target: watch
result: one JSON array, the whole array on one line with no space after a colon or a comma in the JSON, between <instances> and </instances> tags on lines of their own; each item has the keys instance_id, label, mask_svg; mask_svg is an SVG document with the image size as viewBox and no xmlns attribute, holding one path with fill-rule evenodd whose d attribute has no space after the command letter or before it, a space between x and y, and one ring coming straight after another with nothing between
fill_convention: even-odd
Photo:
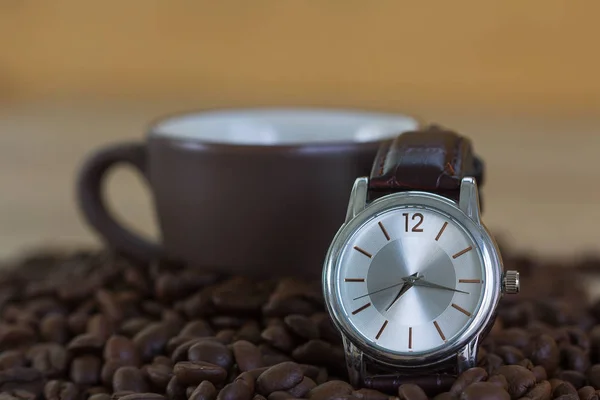
<instances>
[{"instance_id":1,"label":"watch","mask_svg":"<svg viewBox=\"0 0 600 400\"><path fill-rule=\"evenodd\" d=\"M389 392L407 382L419 384L428 394L448 390L459 372L476 365L478 344L493 324L498 303L503 293L519 292L519 275L517 271L503 271L500 253L492 237L480 219L480 189L483 183L484 164L473 152L470 139L435 125L416 131L405 132L382 145L376 157L370 177L361 177L356 180L352 189L345 222L336 235L327 253L323 274L324 297L331 317L342 336L350 381L356 387L361 386Z\"/></svg>"}]
</instances>

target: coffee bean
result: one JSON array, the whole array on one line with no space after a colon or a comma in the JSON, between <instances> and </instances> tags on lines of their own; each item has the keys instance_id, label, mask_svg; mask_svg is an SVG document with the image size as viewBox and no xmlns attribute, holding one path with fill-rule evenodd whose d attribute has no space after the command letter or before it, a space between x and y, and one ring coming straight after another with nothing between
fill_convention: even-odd
<instances>
[{"instance_id":1,"label":"coffee bean","mask_svg":"<svg viewBox=\"0 0 600 400\"><path fill-rule=\"evenodd\" d=\"M496 354L501 357L506 364L516 364L520 361L524 359L524 355L522 351L515 347L507 345L502 345L504 346L499 346L496 350Z\"/></svg>"},{"instance_id":2,"label":"coffee bean","mask_svg":"<svg viewBox=\"0 0 600 400\"><path fill-rule=\"evenodd\" d=\"M351 385L345 382L337 380L333 380L317 386L309 391L308 398L314 400L328 400L334 398L339 398L339 396L349 395L354 391Z\"/></svg>"},{"instance_id":3,"label":"coffee bean","mask_svg":"<svg viewBox=\"0 0 600 400\"><path fill-rule=\"evenodd\" d=\"M225 380L227 373L224 369L216 365L200 361L195 362L189 361L183 361L175 364L173 371L179 382L184 385L197 385L204 380L208 380L215 384L220 384Z\"/></svg>"},{"instance_id":4,"label":"coffee bean","mask_svg":"<svg viewBox=\"0 0 600 400\"><path fill-rule=\"evenodd\" d=\"M93 387L88 387L85 391L85 395L88 396L92 396L96 394L107 394L109 393L109 389L104 386L91 386Z\"/></svg>"},{"instance_id":5,"label":"coffee bean","mask_svg":"<svg viewBox=\"0 0 600 400\"><path fill-rule=\"evenodd\" d=\"M0 370L3 370L18 367L24 367L27 361L25 355L22 351L18 350L6 350L0 353Z\"/></svg>"},{"instance_id":6,"label":"coffee bean","mask_svg":"<svg viewBox=\"0 0 600 400\"><path fill-rule=\"evenodd\" d=\"M460 400L510 400L511 398L508 392L494 384L486 382L476 382L466 388L460 395Z\"/></svg>"},{"instance_id":7,"label":"coffee bean","mask_svg":"<svg viewBox=\"0 0 600 400\"><path fill-rule=\"evenodd\" d=\"M123 318L123 314L121 309L115 298L113 293L105 289L100 289L95 292L97 302L102 313L106 316L112 321L119 321Z\"/></svg>"},{"instance_id":8,"label":"coffee bean","mask_svg":"<svg viewBox=\"0 0 600 400\"><path fill-rule=\"evenodd\" d=\"M86 327L86 331L87 333L98 337L105 340L111 335L115 332L115 323L104 315L102 314L95 314L88 319Z\"/></svg>"},{"instance_id":9,"label":"coffee bean","mask_svg":"<svg viewBox=\"0 0 600 400\"><path fill-rule=\"evenodd\" d=\"M172 377L173 376L172 367L170 366L159 364L153 364L148 366L145 370L146 375L153 386L160 390L164 390Z\"/></svg>"},{"instance_id":10,"label":"coffee bean","mask_svg":"<svg viewBox=\"0 0 600 400\"><path fill-rule=\"evenodd\" d=\"M252 370L263 367L262 360L262 355L258 347L251 343L243 340L239 340L232 344L232 349L234 357L239 369L243 372Z\"/></svg>"},{"instance_id":11,"label":"coffee bean","mask_svg":"<svg viewBox=\"0 0 600 400\"><path fill-rule=\"evenodd\" d=\"M9 391L0 393L0 399L5 400L35 400L36 396L36 395L28 391L19 389L15 389Z\"/></svg>"},{"instance_id":12,"label":"coffee bean","mask_svg":"<svg viewBox=\"0 0 600 400\"><path fill-rule=\"evenodd\" d=\"M512 397L516 397L517 398L522 396L534 386L536 380L532 372L523 367L516 365L506 365L498 368L495 373L506 377L508 384L508 391Z\"/></svg>"},{"instance_id":13,"label":"coffee bean","mask_svg":"<svg viewBox=\"0 0 600 400\"><path fill-rule=\"evenodd\" d=\"M309 391L316 387L316 383L310 378L305 375L301 382L296 385L288 390L288 393L295 397L300 398L304 397Z\"/></svg>"},{"instance_id":14,"label":"coffee bean","mask_svg":"<svg viewBox=\"0 0 600 400\"><path fill-rule=\"evenodd\" d=\"M63 346L55 343L42 343L31 347L27 354L27 358L31 361L31 366L40 371L47 377L52 378L61 376L66 370L68 361L67 352Z\"/></svg>"},{"instance_id":15,"label":"coffee bean","mask_svg":"<svg viewBox=\"0 0 600 400\"><path fill-rule=\"evenodd\" d=\"M62 381L58 380L53 380L47 382L44 388L44 397L48 400L77 400L79 395L79 390L76 385L71 382Z\"/></svg>"},{"instance_id":16,"label":"coffee bean","mask_svg":"<svg viewBox=\"0 0 600 400\"><path fill-rule=\"evenodd\" d=\"M215 329L219 330L228 329L239 329L246 322L247 318L234 316L221 315L219 316L213 316L210 320L211 325L215 327Z\"/></svg>"},{"instance_id":17,"label":"coffee bean","mask_svg":"<svg viewBox=\"0 0 600 400\"><path fill-rule=\"evenodd\" d=\"M72 333L77 335L85 332L87 328L87 323L89 316L82 312L74 312L68 316L67 320L67 324L69 329Z\"/></svg>"},{"instance_id":18,"label":"coffee bean","mask_svg":"<svg viewBox=\"0 0 600 400\"><path fill-rule=\"evenodd\" d=\"M575 370L581 372L585 372L589 366L589 361L587 356L581 348L575 345L565 344L560 348L561 364L565 369L571 370Z\"/></svg>"},{"instance_id":19,"label":"coffee bean","mask_svg":"<svg viewBox=\"0 0 600 400\"><path fill-rule=\"evenodd\" d=\"M365 400L390 400L390 395L386 394L373 389L362 388L351 393L357 398ZM448 400L453 398L449 393L445 393L448 395ZM435 398L438 399L438 397Z\"/></svg>"},{"instance_id":20,"label":"coffee bean","mask_svg":"<svg viewBox=\"0 0 600 400\"><path fill-rule=\"evenodd\" d=\"M488 378L488 374L483 368L475 367L476 368L471 368L461 373L450 389L450 393L455 396L457 396L464 391L465 388L472 384L476 382L484 381Z\"/></svg>"},{"instance_id":21,"label":"coffee bean","mask_svg":"<svg viewBox=\"0 0 600 400\"><path fill-rule=\"evenodd\" d=\"M189 397L188 400L214 400L217 395L217 390L214 385L214 384L209 381L202 381L196 388Z\"/></svg>"},{"instance_id":22,"label":"coffee bean","mask_svg":"<svg viewBox=\"0 0 600 400\"><path fill-rule=\"evenodd\" d=\"M282 351L287 352L291 351L294 348L295 342L287 331L285 327L281 326L272 326L267 328L262 332L261 337L268 343L275 348Z\"/></svg>"},{"instance_id":23,"label":"coffee bean","mask_svg":"<svg viewBox=\"0 0 600 400\"><path fill-rule=\"evenodd\" d=\"M251 400L253 395L254 390L247 383L242 380L235 380L235 381L224 386L219 392L217 399L220 400Z\"/></svg>"},{"instance_id":24,"label":"coffee bean","mask_svg":"<svg viewBox=\"0 0 600 400\"><path fill-rule=\"evenodd\" d=\"M144 378L144 376L141 370L133 366L122 366L117 369L113 375L112 384L114 391L129 391L139 393L148 392L148 386Z\"/></svg>"},{"instance_id":25,"label":"coffee bean","mask_svg":"<svg viewBox=\"0 0 600 400\"><path fill-rule=\"evenodd\" d=\"M508 391L508 382L505 376L501 375L493 375L488 378L487 382L495 385L505 390L506 391Z\"/></svg>"},{"instance_id":26,"label":"coffee bean","mask_svg":"<svg viewBox=\"0 0 600 400\"><path fill-rule=\"evenodd\" d=\"M161 321L170 327L172 331L176 332L181 330L185 323L185 321L177 311L170 309L163 309L161 316Z\"/></svg>"},{"instance_id":27,"label":"coffee bean","mask_svg":"<svg viewBox=\"0 0 600 400\"><path fill-rule=\"evenodd\" d=\"M134 393L123 396L119 399L123 400L166 400L165 396L155 393Z\"/></svg>"},{"instance_id":28,"label":"coffee bean","mask_svg":"<svg viewBox=\"0 0 600 400\"><path fill-rule=\"evenodd\" d=\"M424 391L417 385L408 383L409 384L402 384L398 389L398 397L402 400L427 400L428 398Z\"/></svg>"},{"instance_id":29,"label":"coffee bean","mask_svg":"<svg viewBox=\"0 0 600 400\"><path fill-rule=\"evenodd\" d=\"M263 395L267 395L274 391L290 389L300 383L304 377L302 368L297 364L293 362L285 362L271 367L262 373L258 378L256 382L257 386L257 391Z\"/></svg>"},{"instance_id":30,"label":"coffee bean","mask_svg":"<svg viewBox=\"0 0 600 400\"><path fill-rule=\"evenodd\" d=\"M564 395L577 395L577 391L575 387L569 383L567 382L561 382L556 385L552 390L552 396L556 398L557 397Z\"/></svg>"},{"instance_id":31,"label":"coffee bean","mask_svg":"<svg viewBox=\"0 0 600 400\"><path fill-rule=\"evenodd\" d=\"M164 349L168 341L173 335L173 329L164 323L152 323L136 334L133 340L143 361L147 362L151 361L153 357L160 354Z\"/></svg>"},{"instance_id":32,"label":"coffee bean","mask_svg":"<svg viewBox=\"0 0 600 400\"><path fill-rule=\"evenodd\" d=\"M590 347L590 339L584 330L578 327L574 326L567 327L561 328L566 334L569 340L569 343L580 348L580 349L584 351L588 351Z\"/></svg>"},{"instance_id":33,"label":"coffee bean","mask_svg":"<svg viewBox=\"0 0 600 400\"><path fill-rule=\"evenodd\" d=\"M589 370L587 374L588 379L590 384L596 388L600 388L600 364L594 364Z\"/></svg>"},{"instance_id":34,"label":"coffee bean","mask_svg":"<svg viewBox=\"0 0 600 400\"><path fill-rule=\"evenodd\" d=\"M101 338L91 334L80 334L72 339L67 345L67 349L72 356L84 355L85 354L101 355L104 346L104 342Z\"/></svg>"},{"instance_id":35,"label":"coffee bean","mask_svg":"<svg viewBox=\"0 0 600 400\"><path fill-rule=\"evenodd\" d=\"M544 380L539 382L524 395L524 398L535 400L547 400L551 398L552 393L551 386L549 382Z\"/></svg>"},{"instance_id":36,"label":"coffee bean","mask_svg":"<svg viewBox=\"0 0 600 400\"><path fill-rule=\"evenodd\" d=\"M312 319L307 317L303 315L296 314L292 314L285 317L284 319L285 323L293 333L304 339L310 340L311 339L319 339L319 331L318 327Z\"/></svg>"},{"instance_id":37,"label":"coffee bean","mask_svg":"<svg viewBox=\"0 0 600 400\"><path fill-rule=\"evenodd\" d=\"M267 396L267 400L287 400L294 399L294 397L289 393L285 391L276 391L274 392L273 392Z\"/></svg>"},{"instance_id":38,"label":"coffee bean","mask_svg":"<svg viewBox=\"0 0 600 400\"><path fill-rule=\"evenodd\" d=\"M31 368L16 367L0 371L0 391L9 391L15 389L20 389L28 391L38 395L42 393L45 383L42 375L38 370Z\"/></svg>"},{"instance_id":39,"label":"coffee bean","mask_svg":"<svg viewBox=\"0 0 600 400\"><path fill-rule=\"evenodd\" d=\"M247 313L255 313L259 311L268 298L268 292L263 290L251 281L242 277L234 277L218 285L212 292L211 298L212 302L218 310L226 312Z\"/></svg>"},{"instance_id":40,"label":"coffee bean","mask_svg":"<svg viewBox=\"0 0 600 400\"><path fill-rule=\"evenodd\" d=\"M40 325L40 335L42 339L48 342L53 342L61 344L67 343L69 336L67 321L67 318L61 314L52 313L47 315L41 320Z\"/></svg>"},{"instance_id":41,"label":"coffee bean","mask_svg":"<svg viewBox=\"0 0 600 400\"><path fill-rule=\"evenodd\" d=\"M531 369L531 370L534 375L536 378L536 382L540 382L548 379L547 373L545 369L540 366L536 366Z\"/></svg>"},{"instance_id":42,"label":"coffee bean","mask_svg":"<svg viewBox=\"0 0 600 400\"><path fill-rule=\"evenodd\" d=\"M597 394L595 389L591 386L585 386L578 390L578 395L580 400L598 400L599 398L598 394Z\"/></svg>"},{"instance_id":43,"label":"coffee bean","mask_svg":"<svg viewBox=\"0 0 600 400\"><path fill-rule=\"evenodd\" d=\"M2 324L0 327L0 351L13 349L28 345L34 342L36 338L35 332L30 327L15 325L8 325Z\"/></svg>"},{"instance_id":44,"label":"coffee bean","mask_svg":"<svg viewBox=\"0 0 600 400\"><path fill-rule=\"evenodd\" d=\"M540 365L545 368L549 375L552 375L558 366L560 361L560 351L554 339L547 334L543 334L532 338L531 342L529 343L525 352L527 355L535 365Z\"/></svg>"},{"instance_id":45,"label":"coffee bean","mask_svg":"<svg viewBox=\"0 0 600 400\"><path fill-rule=\"evenodd\" d=\"M169 400L184 400L187 398L186 393L186 386L183 385L178 381L176 376L173 376L169 382L167 386L166 393Z\"/></svg>"},{"instance_id":46,"label":"coffee bean","mask_svg":"<svg viewBox=\"0 0 600 400\"><path fill-rule=\"evenodd\" d=\"M170 346L171 347L177 344L177 347L172 351L171 358L172 362L188 361L188 352L190 348L201 340L200 338L189 339L185 337L178 336L170 340L167 345L167 352Z\"/></svg>"},{"instance_id":47,"label":"coffee bean","mask_svg":"<svg viewBox=\"0 0 600 400\"><path fill-rule=\"evenodd\" d=\"M234 338L234 341L244 340L256 344L262 340L259 325L256 321L251 320L244 323L244 324L236 334Z\"/></svg>"},{"instance_id":48,"label":"coffee bean","mask_svg":"<svg viewBox=\"0 0 600 400\"><path fill-rule=\"evenodd\" d=\"M555 378L561 379L572 384L576 388L581 388L587 384L587 380L586 375L578 371L570 370L563 370L555 374Z\"/></svg>"},{"instance_id":49,"label":"coffee bean","mask_svg":"<svg viewBox=\"0 0 600 400\"><path fill-rule=\"evenodd\" d=\"M192 345L188 351L188 361L204 361L221 367L227 370L233 365L233 356L230 350L224 345L218 342L206 340L202 340Z\"/></svg>"},{"instance_id":50,"label":"coffee bean","mask_svg":"<svg viewBox=\"0 0 600 400\"><path fill-rule=\"evenodd\" d=\"M257 394L251 399L254 400L268 400L265 397L259 394Z\"/></svg>"},{"instance_id":51,"label":"coffee bean","mask_svg":"<svg viewBox=\"0 0 600 400\"><path fill-rule=\"evenodd\" d=\"M299 362L304 363L330 366L337 365L343 365L344 355L341 349L319 339L313 339L293 350L292 357Z\"/></svg>"},{"instance_id":52,"label":"coffee bean","mask_svg":"<svg viewBox=\"0 0 600 400\"><path fill-rule=\"evenodd\" d=\"M186 337L201 337L212 336L214 333L212 329L208 323L204 320L197 319L189 322L184 327L179 334L179 336Z\"/></svg>"},{"instance_id":53,"label":"coffee bean","mask_svg":"<svg viewBox=\"0 0 600 400\"><path fill-rule=\"evenodd\" d=\"M259 349L262 355L263 365L270 366L289 361L293 361L288 355L283 352L276 349L265 343L259 345Z\"/></svg>"},{"instance_id":54,"label":"coffee bean","mask_svg":"<svg viewBox=\"0 0 600 400\"><path fill-rule=\"evenodd\" d=\"M134 392L128 390L126 391L117 391L113 392L111 396L111 400L119 400L124 397L131 394L134 394Z\"/></svg>"},{"instance_id":55,"label":"coffee bean","mask_svg":"<svg viewBox=\"0 0 600 400\"><path fill-rule=\"evenodd\" d=\"M493 336L493 340L496 345L501 346L507 345L510 346L514 346L519 349L523 349L527 346L530 341L529 337L529 333L524 329L520 328L508 328L510 329L505 329Z\"/></svg>"},{"instance_id":56,"label":"coffee bean","mask_svg":"<svg viewBox=\"0 0 600 400\"><path fill-rule=\"evenodd\" d=\"M191 319L196 318L200 318L210 314L213 307L211 298L211 294L212 290L208 288L198 293L194 294L186 298L183 302L176 306L176 308L184 313L187 317Z\"/></svg>"},{"instance_id":57,"label":"coffee bean","mask_svg":"<svg viewBox=\"0 0 600 400\"><path fill-rule=\"evenodd\" d=\"M140 359L137 348L132 340L124 336L116 335L112 335L107 341L105 346L103 355L105 360L118 360L124 365L138 366L140 362Z\"/></svg>"},{"instance_id":58,"label":"coffee bean","mask_svg":"<svg viewBox=\"0 0 600 400\"><path fill-rule=\"evenodd\" d=\"M235 337L236 333L237 332L233 329L226 329L219 331L215 336L215 338L219 341L224 344L228 344L232 343Z\"/></svg>"},{"instance_id":59,"label":"coffee bean","mask_svg":"<svg viewBox=\"0 0 600 400\"><path fill-rule=\"evenodd\" d=\"M136 317L131 319L123 321L118 331L121 334L128 337L133 337L146 327L153 322L149 319L144 317Z\"/></svg>"},{"instance_id":60,"label":"coffee bean","mask_svg":"<svg viewBox=\"0 0 600 400\"><path fill-rule=\"evenodd\" d=\"M505 328L516 327L522 327L527 326L527 324L535 318L535 311L534 307L532 303L528 301L524 301L523 303L517 304L511 307L507 307L499 309L499 318L502 322Z\"/></svg>"},{"instance_id":61,"label":"coffee bean","mask_svg":"<svg viewBox=\"0 0 600 400\"><path fill-rule=\"evenodd\" d=\"M74 358L71 364L70 377L73 382L80 385L94 385L100 382L100 375L102 364L100 358L96 356L87 354L88 355L82 355Z\"/></svg>"},{"instance_id":62,"label":"coffee bean","mask_svg":"<svg viewBox=\"0 0 600 400\"><path fill-rule=\"evenodd\" d=\"M100 375L101 381L105 386L111 387L114 375L117 369L125 365L121 361L117 360L106 360L102 366Z\"/></svg>"}]
</instances>

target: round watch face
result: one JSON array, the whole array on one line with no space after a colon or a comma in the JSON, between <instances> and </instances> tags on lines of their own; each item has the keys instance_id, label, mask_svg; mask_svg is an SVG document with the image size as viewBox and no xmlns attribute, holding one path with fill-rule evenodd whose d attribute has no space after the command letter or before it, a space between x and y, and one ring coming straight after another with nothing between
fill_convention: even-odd
<instances>
[{"instance_id":1,"label":"round watch face","mask_svg":"<svg viewBox=\"0 0 600 400\"><path fill-rule=\"evenodd\" d=\"M372 216L356 226L339 248L331 281L339 315L343 315L345 325L363 342L388 354L414 356L433 353L457 341L473 324L479 313L491 310L481 310L486 291L486 279L495 277L486 276L485 252L463 224L449 214L433 207L405 204L384 210Z\"/></svg>"}]
</instances>

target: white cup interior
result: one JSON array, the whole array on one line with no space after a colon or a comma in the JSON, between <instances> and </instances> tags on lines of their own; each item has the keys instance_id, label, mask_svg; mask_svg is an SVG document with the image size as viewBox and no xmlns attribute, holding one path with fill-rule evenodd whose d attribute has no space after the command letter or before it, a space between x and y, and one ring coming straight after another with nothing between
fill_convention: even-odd
<instances>
[{"instance_id":1,"label":"white cup interior","mask_svg":"<svg viewBox=\"0 0 600 400\"><path fill-rule=\"evenodd\" d=\"M315 143L348 142L369 142L378 141L395 136L402 132L417 129L419 124L416 119L404 115L383 113L305 109L256 109L250 110L216 111L175 116L158 122L153 128L150 134L178 139L194 140L217 143L243 145L285 145Z\"/></svg>"}]
</instances>

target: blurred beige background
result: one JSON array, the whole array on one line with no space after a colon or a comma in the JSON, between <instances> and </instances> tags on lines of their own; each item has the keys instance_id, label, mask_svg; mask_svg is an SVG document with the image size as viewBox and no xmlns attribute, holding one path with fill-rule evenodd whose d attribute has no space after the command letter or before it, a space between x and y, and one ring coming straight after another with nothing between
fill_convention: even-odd
<instances>
[{"instance_id":1,"label":"blurred beige background","mask_svg":"<svg viewBox=\"0 0 600 400\"><path fill-rule=\"evenodd\" d=\"M141 138L148 122L159 115L190 108L290 105L331 106L375 109L410 113L439 122L472 137L479 153L487 159L486 220L495 231L504 233L516 247L569 256L580 251L600 249L596 235L600 198L598 165L600 109L600 55L598 51L600 3L593 1L490 1L422 2L400 1L270 1L108 0L104 2L0 0L0 135L0 257L43 243L66 245L98 243L80 220L73 198L73 178L85 154L111 141ZM149 235L155 235L150 201L143 186L130 171L116 173L109 186L109 196L120 216Z\"/></svg>"}]
</instances>

